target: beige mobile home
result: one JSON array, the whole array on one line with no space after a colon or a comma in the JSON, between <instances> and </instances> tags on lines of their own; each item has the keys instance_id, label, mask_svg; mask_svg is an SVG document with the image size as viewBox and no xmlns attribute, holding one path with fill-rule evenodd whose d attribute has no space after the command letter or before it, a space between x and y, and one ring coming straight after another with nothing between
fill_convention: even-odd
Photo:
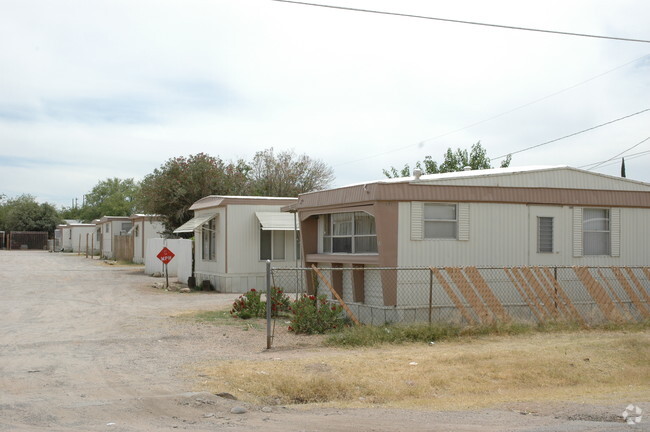
<instances>
[{"instance_id":1,"label":"beige mobile home","mask_svg":"<svg viewBox=\"0 0 650 432\"><path fill-rule=\"evenodd\" d=\"M244 293L250 289L265 289L265 262L270 259L276 267L295 266L297 261L297 226L292 213L281 213L280 208L296 202L297 198L232 196L208 196L194 203L190 209L194 211L194 218L173 232L178 233L195 233L195 268L194 273L198 285L207 279L213 288L220 292Z\"/></svg>"},{"instance_id":2,"label":"beige mobile home","mask_svg":"<svg viewBox=\"0 0 650 432\"><path fill-rule=\"evenodd\" d=\"M382 180L300 195L295 208L299 215L305 264L337 268L354 268L350 276L334 278L333 282L348 301L391 306L398 304L398 278L381 277L381 289L370 296L363 294L369 283L363 269L373 267L453 267L572 266L648 266L650 257L650 184L622 178L608 176L564 166L493 169L408 177Z\"/></svg>"},{"instance_id":3,"label":"beige mobile home","mask_svg":"<svg viewBox=\"0 0 650 432\"><path fill-rule=\"evenodd\" d=\"M142 264L145 263L146 241L152 238L161 238L165 230L165 227L160 216L139 214L135 214L130 217L132 224L130 232L133 238L133 257L132 259L134 263Z\"/></svg>"},{"instance_id":4,"label":"beige mobile home","mask_svg":"<svg viewBox=\"0 0 650 432\"><path fill-rule=\"evenodd\" d=\"M115 254L113 242L113 236L127 236L132 227L132 222L129 216L104 216L98 220L96 224L97 228L97 233L100 238L100 252L102 257L110 259L114 258Z\"/></svg>"}]
</instances>

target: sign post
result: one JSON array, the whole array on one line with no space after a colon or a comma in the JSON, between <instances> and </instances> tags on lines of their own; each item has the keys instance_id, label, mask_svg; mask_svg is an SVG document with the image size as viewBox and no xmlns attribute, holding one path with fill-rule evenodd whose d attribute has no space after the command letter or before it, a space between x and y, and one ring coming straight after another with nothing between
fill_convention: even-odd
<instances>
[{"instance_id":1,"label":"sign post","mask_svg":"<svg viewBox=\"0 0 650 432\"><path fill-rule=\"evenodd\" d=\"M165 275L166 279L166 288L170 287L169 286L168 275L168 271L167 267L169 262L174 258L175 254L170 250L166 247L163 247L163 248L156 257L164 264Z\"/></svg>"}]
</instances>

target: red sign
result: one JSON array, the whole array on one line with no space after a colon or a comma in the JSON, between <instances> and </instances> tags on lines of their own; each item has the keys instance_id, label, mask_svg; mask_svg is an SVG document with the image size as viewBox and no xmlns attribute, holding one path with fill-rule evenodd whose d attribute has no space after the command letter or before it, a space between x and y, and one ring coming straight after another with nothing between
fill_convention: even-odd
<instances>
[{"instance_id":1,"label":"red sign","mask_svg":"<svg viewBox=\"0 0 650 432\"><path fill-rule=\"evenodd\" d=\"M163 248L156 257L161 260L164 264L167 264L174 258L175 254L170 250L166 247L163 247Z\"/></svg>"}]
</instances>

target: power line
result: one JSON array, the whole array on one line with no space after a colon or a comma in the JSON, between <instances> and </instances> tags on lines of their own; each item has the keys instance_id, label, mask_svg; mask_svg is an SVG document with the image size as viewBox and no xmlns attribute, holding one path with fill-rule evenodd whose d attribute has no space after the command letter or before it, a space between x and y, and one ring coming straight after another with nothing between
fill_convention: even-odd
<instances>
[{"instance_id":1,"label":"power line","mask_svg":"<svg viewBox=\"0 0 650 432\"><path fill-rule=\"evenodd\" d=\"M435 136L422 140L417 143L410 144L382 152L373 154L365 157L349 161L339 163L336 166L357 162L371 158L385 155L391 153L409 148L416 145L422 146L424 143L442 138L447 136L479 125L501 117L563 93L573 89L596 79L636 62L648 56L647 54L589 78L583 81L552 93L548 95L526 103L487 118L456 129L451 130Z\"/></svg>"},{"instance_id":2,"label":"power line","mask_svg":"<svg viewBox=\"0 0 650 432\"><path fill-rule=\"evenodd\" d=\"M650 108L648 108L643 110L620 118L588 128L581 131L577 132L558 138L548 141L532 146L513 152L508 153L494 158L491 160L497 160L501 159L505 157L520 153L549 144L571 137L605 126L640 114L650 111Z\"/></svg>"},{"instance_id":3,"label":"power line","mask_svg":"<svg viewBox=\"0 0 650 432\"><path fill-rule=\"evenodd\" d=\"M647 141L650 140L649 136L638 143L627 149L604 161L598 162L594 164L587 165L584 167L590 167L585 169L589 170L592 170L597 168L605 164L606 163L618 158L618 157L635 148Z\"/></svg>"},{"instance_id":4,"label":"power line","mask_svg":"<svg viewBox=\"0 0 650 432\"><path fill-rule=\"evenodd\" d=\"M627 161L635 159L643 156L650 155L650 150L641 152L635 153L625 156ZM604 163L604 165L600 165L601 169L613 165L618 164L618 159L615 160L611 160L599 162L595 163L597 164ZM591 170L594 168L586 168L595 164L591 163L593 164L584 165L577 168Z\"/></svg>"},{"instance_id":5,"label":"power line","mask_svg":"<svg viewBox=\"0 0 650 432\"><path fill-rule=\"evenodd\" d=\"M302 2L290 0L273 0L271 1L318 7L343 10L395 16L423 19L462 24L492 27L514 30L538 32L563 35L604 39L631 42L650 43L650 40L637 39L616 37L581 33L558 31L523 27L486 23L452 19L400 13L357 8Z\"/></svg>"}]
</instances>

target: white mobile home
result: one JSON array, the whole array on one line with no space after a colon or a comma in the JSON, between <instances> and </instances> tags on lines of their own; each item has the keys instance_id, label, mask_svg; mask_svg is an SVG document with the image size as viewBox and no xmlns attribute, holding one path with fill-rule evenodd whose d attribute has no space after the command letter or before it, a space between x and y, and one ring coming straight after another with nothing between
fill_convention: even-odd
<instances>
[{"instance_id":1,"label":"white mobile home","mask_svg":"<svg viewBox=\"0 0 650 432\"><path fill-rule=\"evenodd\" d=\"M132 224L130 232L133 237L133 257L132 259L134 263L142 264L145 263L146 241L152 238L161 238L164 232L165 228L160 216L139 214L135 214L130 217Z\"/></svg>"},{"instance_id":2,"label":"white mobile home","mask_svg":"<svg viewBox=\"0 0 650 432\"><path fill-rule=\"evenodd\" d=\"M56 245L56 250L67 252L87 252L91 253L99 251L99 244L95 242L95 231L96 227L94 223L87 224L76 221L66 221L68 222L57 226L57 232L55 233Z\"/></svg>"},{"instance_id":3,"label":"white mobile home","mask_svg":"<svg viewBox=\"0 0 650 432\"><path fill-rule=\"evenodd\" d=\"M113 247L113 236L127 236L133 224L129 216L104 216L97 221L96 224L97 230L96 230L100 243L100 252L102 257L110 259L114 258L115 254Z\"/></svg>"},{"instance_id":4,"label":"white mobile home","mask_svg":"<svg viewBox=\"0 0 650 432\"><path fill-rule=\"evenodd\" d=\"M194 218L173 232L178 233L195 233L195 268L194 273L198 284L207 279L218 292L243 293L253 288L260 290L265 287L265 261L271 259L274 266L294 266L297 261L297 232L293 214L280 212L281 207L297 202L297 198L232 196L208 196L194 203L190 209L194 211Z\"/></svg>"},{"instance_id":5,"label":"white mobile home","mask_svg":"<svg viewBox=\"0 0 650 432\"><path fill-rule=\"evenodd\" d=\"M334 280L335 287L353 301L357 298L363 299L364 282L363 267L480 267L541 266L648 266L650 257L650 184L562 166L493 169L388 179L300 195L298 203L293 208L297 210L301 226L303 254L306 265L314 264L325 267L355 267L354 277ZM397 278L382 278L379 298L365 299L386 306L397 305Z\"/></svg>"}]
</instances>

